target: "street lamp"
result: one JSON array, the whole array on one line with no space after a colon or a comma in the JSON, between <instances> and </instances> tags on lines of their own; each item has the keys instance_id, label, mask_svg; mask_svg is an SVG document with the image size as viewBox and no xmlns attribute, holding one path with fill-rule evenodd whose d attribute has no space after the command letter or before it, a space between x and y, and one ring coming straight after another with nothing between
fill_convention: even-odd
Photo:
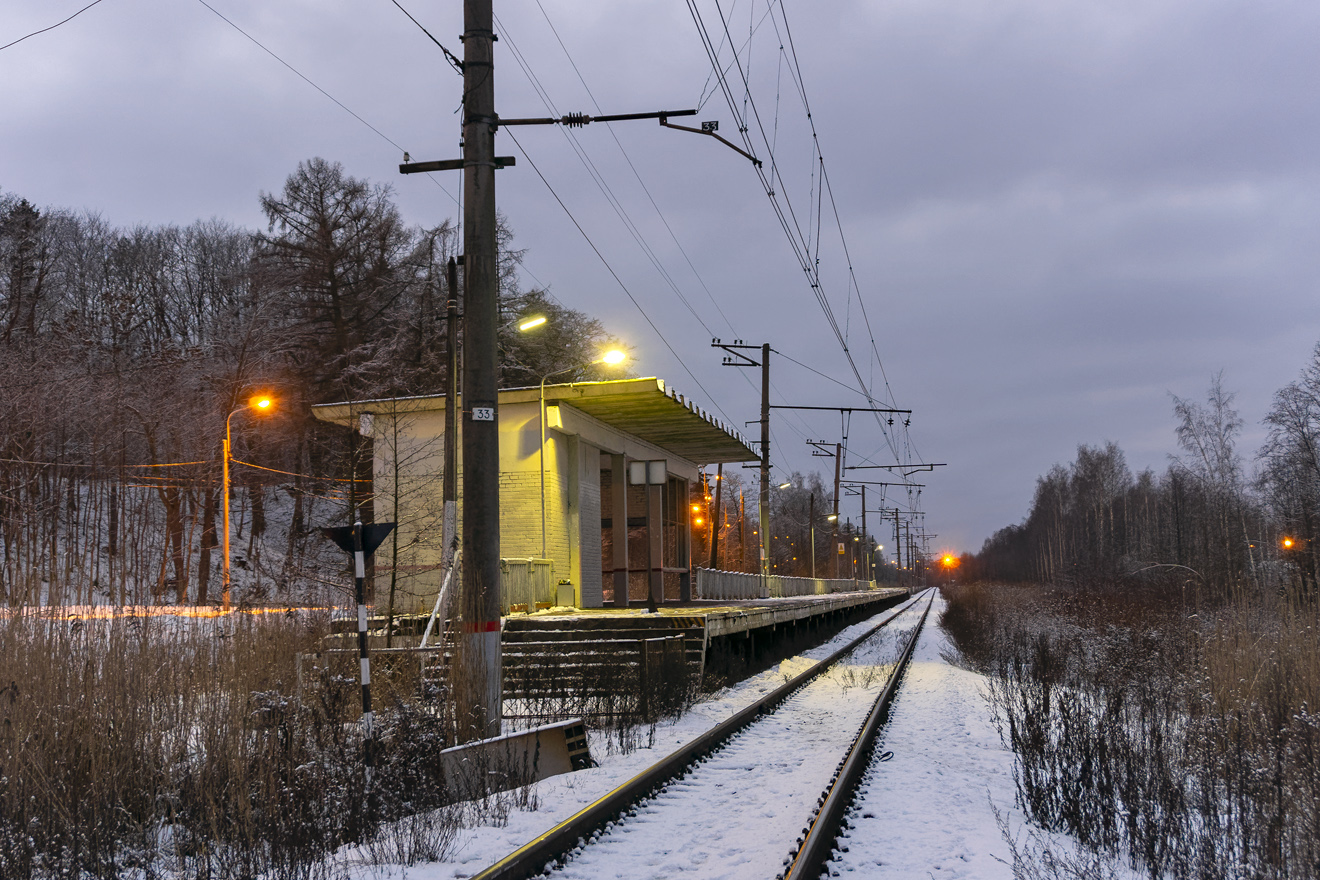
<instances>
[{"instance_id":1,"label":"street lamp","mask_svg":"<svg viewBox=\"0 0 1320 880\"><path fill-rule=\"evenodd\" d=\"M234 409L226 418L222 460L223 557L222 564L222 610L227 612L230 608L231 589L230 568L230 492L231 422L233 415L249 410L260 412L270 411L274 401L267 395L256 395L248 403Z\"/></svg>"},{"instance_id":2,"label":"street lamp","mask_svg":"<svg viewBox=\"0 0 1320 880\"><path fill-rule=\"evenodd\" d=\"M545 483L544 452L546 441L546 410L544 393L546 382L551 377L596 364L604 364L608 366L616 366L623 363L628 358L624 351L617 349L611 349L595 360L554 371L543 376L540 382L539 401L539 413L540 443L538 449L538 463L540 474L541 542L541 559L547 558L546 498Z\"/></svg>"}]
</instances>

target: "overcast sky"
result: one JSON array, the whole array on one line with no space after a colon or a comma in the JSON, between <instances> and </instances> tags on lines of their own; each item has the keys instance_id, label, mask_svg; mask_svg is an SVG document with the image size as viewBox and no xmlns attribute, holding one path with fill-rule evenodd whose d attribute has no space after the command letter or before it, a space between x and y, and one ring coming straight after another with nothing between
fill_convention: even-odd
<instances>
[{"instance_id":1,"label":"overcast sky","mask_svg":"<svg viewBox=\"0 0 1320 880\"><path fill-rule=\"evenodd\" d=\"M1133 468L1163 470L1175 449L1170 394L1199 398L1220 369L1247 423L1240 448L1253 457L1273 391L1295 378L1320 337L1315 280L1320 264L1320 5L1313 2L969 0L803 3L697 2L723 64L732 63L721 10L751 86L730 66L728 86L770 165L759 131L774 142L777 204L794 215L820 264L821 292L875 397L913 411L910 432L892 434L902 456L950 465L917 477L933 549L969 550L1027 512L1036 477L1086 443L1119 442ZM196 0L104 0L63 26L0 51L0 189L42 205L96 211L115 226L185 224L212 216L263 229L258 193L277 191L302 159L338 160L351 175L392 185L407 221L427 226L457 215L458 174L398 176L403 149L416 160L458 157L460 81L433 42L389 0L206 0L213 7L380 132L353 117ZM525 253L525 284L545 284L563 304L595 315L634 348L636 375L658 375L735 425L758 418L757 373L722 367L710 336L763 343L855 389L853 373L750 161L711 139L635 122L579 129L575 138L628 220L621 219L558 127L520 128L512 132L607 261L608 269L504 131L496 153L518 156L518 167L498 172L498 202ZM497 0L496 106L503 117L550 115L514 57L522 55L557 114L696 108L735 141L739 122L719 89L686 2ZM777 472L818 469L832 477L832 461L811 456L805 439L840 441L839 415L775 411L772 450ZM772 355L773 403L865 406L860 394ZM88 0L5 0L0 5L0 46L72 14ZM440 42L461 56L461 4L399 0ZM876 421L856 413L849 428L849 463L895 461ZM799 69L834 198L821 206L811 132L794 78ZM833 214L836 207L851 260L854 289ZM858 498L847 498L843 515L859 518Z\"/></svg>"}]
</instances>

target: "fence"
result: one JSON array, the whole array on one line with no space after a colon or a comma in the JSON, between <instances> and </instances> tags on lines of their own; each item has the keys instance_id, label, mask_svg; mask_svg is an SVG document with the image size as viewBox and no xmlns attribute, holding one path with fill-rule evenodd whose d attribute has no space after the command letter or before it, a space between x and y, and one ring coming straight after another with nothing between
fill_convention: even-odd
<instances>
[{"instance_id":1,"label":"fence","mask_svg":"<svg viewBox=\"0 0 1320 880\"><path fill-rule=\"evenodd\" d=\"M696 583L696 598L715 600L733 600L779 598L798 596L819 595L877 589L876 582L850 579L827 579L760 575L698 568Z\"/></svg>"},{"instance_id":2,"label":"fence","mask_svg":"<svg viewBox=\"0 0 1320 880\"><path fill-rule=\"evenodd\" d=\"M539 635L533 631L502 639L502 683L505 718L516 721L557 719L569 717L654 719L674 712L701 682L702 648L682 633L657 637L534 640ZM447 699L456 651L451 638L426 647L373 648L372 691L378 707L417 698L433 701ZM354 687L358 657L357 648L327 648L314 653L299 653L296 658L296 687L300 698L312 688L329 683L342 689ZM354 700L346 699L343 705L354 706Z\"/></svg>"}]
</instances>

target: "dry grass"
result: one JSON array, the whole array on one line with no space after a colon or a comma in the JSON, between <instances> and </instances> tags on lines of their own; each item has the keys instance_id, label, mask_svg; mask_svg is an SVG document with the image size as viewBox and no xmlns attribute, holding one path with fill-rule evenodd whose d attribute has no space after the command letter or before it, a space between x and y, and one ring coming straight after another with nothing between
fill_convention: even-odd
<instances>
[{"instance_id":1,"label":"dry grass","mask_svg":"<svg viewBox=\"0 0 1320 880\"><path fill-rule=\"evenodd\" d=\"M1095 851L1121 854L1152 877L1320 877L1320 716L1314 714L1320 694L1320 615L1314 605L1273 597L1197 609L1148 593L959 587L945 590L950 604L946 627L974 664L991 673L992 702L1005 739L1016 751L1019 801L1039 826L1067 832Z\"/></svg>"},{"instance_id":2,"label":"dry grass","mask_svg":"<svg viewBox=\"0 0 1320 880\"><path fill-rule=\"evenodd\" d=\"M314 647L325 632L325 620L239 618L224 628L152 619L73 623L20 615L0 623L0 873L2 877L161 875L208 877L316 877L332 872L325 857L341 844L353 842L419 851L444 845L444 818L432 817L430 828L406 827L409 841L384 841L381 831L443 802L438 750L448 743L429 717L404 707L382 714L374 783L368 790L363 771L363 744L355 717L357 682L326 675L305 687L302 700L295 698L294 655Z\"/></svg>"}]
</instances>

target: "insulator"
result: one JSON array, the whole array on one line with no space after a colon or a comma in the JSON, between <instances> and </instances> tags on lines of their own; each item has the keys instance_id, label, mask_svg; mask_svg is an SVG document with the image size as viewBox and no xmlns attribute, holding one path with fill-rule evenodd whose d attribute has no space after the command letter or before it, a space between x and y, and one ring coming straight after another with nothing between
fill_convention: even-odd
<instances>
[{"instance_id":1,"label":"insulator","mask_svg":"<svg viewBox=\"0 0 1320 880\"><path fill-rule=\"evenodd\" d=\"M581 127L585 125L590 121L590 117L582 113L569 113L564 116L561 121L566 127Z\"/></svg>"}]
</instances>

